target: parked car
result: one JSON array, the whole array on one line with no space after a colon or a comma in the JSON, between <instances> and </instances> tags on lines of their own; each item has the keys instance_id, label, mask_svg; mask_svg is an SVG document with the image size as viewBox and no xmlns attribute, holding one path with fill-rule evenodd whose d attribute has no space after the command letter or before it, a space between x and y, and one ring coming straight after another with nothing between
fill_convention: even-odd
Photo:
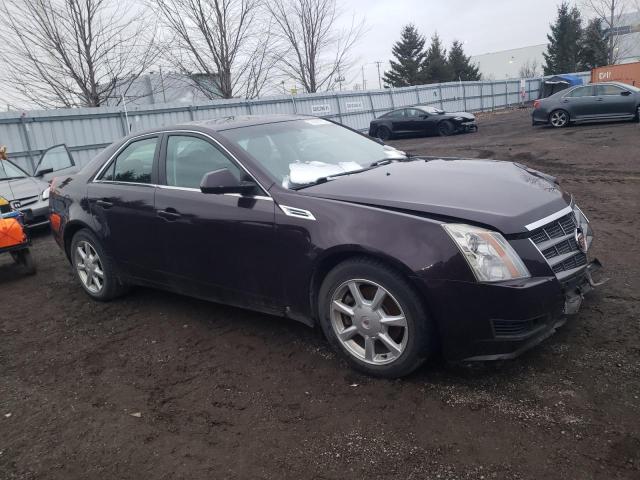
<instances>
[{"instance_id":1,"label":"parked car","mask_svg":"<svg viewBox=\"0 0 640 480\"><path fill-rule=\"evenodd\" d=\"M398 136L413 135L435 135L448 136L457 133L463 133L477 131L478 127L474 115L466 112L457 112L449 113L431 106L415 106L417 107L395 109L370 122L369 135L385 140Z\"/></svg>"},{"instance_id":2,"label":"parked car","mask_svg":"<svg viewBox=\"0 0 640 480\"><path fill-rule=\"evenodd\" d=\"M43 226L49 222L49 182L54 174L69 174L78 170L73 160L65 145L58 145L47 150L43 153L37 163L34 175L30 174L8 159L0 159L0 196L8 200L12 207L22 213L26 227L33 228Z\"/></svg>"},{"instance_id":3,"label":"parked car","mask_svg":"<svg viewBox=\"0 0 640 480\"><path fill-rule=\"evenodd\" d=\"M484 160L448 160L406 156L343 126L318 118L273 115L226 118L165 127L131 135L109 146L76 175L53 179L50 201L53 233L88 296L104 302L124 292L128 285L145 285L290 318L321 327L330 343L356 368L373 375L392 377L408 374L437 350L451 360L483 360L512 358L546 338L565 321L565 314L576 313L583 295L595 285L592 274L600 264L587 258L593 235L588 221L569 194L561 190L554 178L515 163Z\"/></svg>"},{"instance_id":4,"label":"parked car","mask_svg":"<svg viewBox=\"0 0 640 480\"><path fill-rule=\"evenodd\" d=\"M556 128L565 127L572 123L619 120L633 120L640 121L640 89L630 85L614 82L608 82L575 87L564 90L544 99L535 100L532 115L532 125L548 124Z\"/></svg>"}]
</instances>

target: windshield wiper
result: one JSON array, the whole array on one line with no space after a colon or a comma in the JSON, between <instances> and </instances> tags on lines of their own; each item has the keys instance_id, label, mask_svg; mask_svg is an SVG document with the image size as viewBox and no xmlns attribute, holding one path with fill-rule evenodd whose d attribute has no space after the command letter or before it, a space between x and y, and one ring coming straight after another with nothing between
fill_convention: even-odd
<instances>
[{"instance_id":1,"label":"windshield wiper","mask_svg":"<svg viewBox=\"0 0 640 480\"><path fill-rule=\"evenodd\" d=\"M334 178L364 172L375 168L380 166L387 165L395 161L403 161L400 159L390 158L386 158L371 163L366 167L361 169L341 172L323 177L321 177L312 182L300 185L294 187L289 187L294 190L299 190L320 184L325 183Z\"/></svg>"},{"instance_id":2,"label":"windshield wiper","mask_svg":"<svg viewBox=\"0 0 640 480\"><path fill-rule=\"evenodd\" d=\"M5 181L19 179L26 178L28 177L21 176L19 177L6 177L0 178L0 181Z\"/></svg>"}]
</instances>

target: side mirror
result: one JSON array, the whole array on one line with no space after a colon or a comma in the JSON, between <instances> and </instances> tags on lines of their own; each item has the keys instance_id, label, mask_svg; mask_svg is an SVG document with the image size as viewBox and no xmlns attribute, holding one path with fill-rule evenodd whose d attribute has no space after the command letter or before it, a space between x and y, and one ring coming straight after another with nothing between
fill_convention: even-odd
<instances>
[{"instance_id":1,"label":"side mirror","mask_svg":"<svg viewBox=\"0 0 640 480\"><path fill-rule=\"evenodd\" d=\"M385 144L383 140L377 137L371 137L372 139L381 145L383 145L384 147Z\"/></svg>"},{"instance_id":2,"label":"side mirror","mask_svg":"<svg viewBox=\"0 0 640 480\"><path fill-rule=\"evenodd\" d=\"M52 168L44 168L46 169L39 170L36 172L34 176L37 177L41 177L45 175L53 172L55 170Z\"/></svg>"},{"instance_id":3,"label":"side mirror","mask_svg":"<svg viewBox=\"0 0 640 480\"><path fill-rule=\"evenodd\" d=\"M421 114L421 119L425 119L429 118L429 115L427 114L423 114L422 116Z\"/></svg>"},{"instance_id":4,"label":"side mirror","mask_svg":"<svg viewBox=\"0 0 640 480\"><path fill-rule=\"evenodd\" d=\"M254 182L246 181L240 181L226 168L206 173L201 182L200 188L203 194L223 194L228 193L249 194L255 191L256 186Z\"/></svg>"},{"instance_id":5,"label":"side mirror","mask_svg":"<svg viewBox=\"0 0 640 480\"><path fill-rule=\"evenodd\" d=\"M631 94L631 92L629 91L622 91L621 94L623 96L630 96Z\"/></svg>"}]
</instances>

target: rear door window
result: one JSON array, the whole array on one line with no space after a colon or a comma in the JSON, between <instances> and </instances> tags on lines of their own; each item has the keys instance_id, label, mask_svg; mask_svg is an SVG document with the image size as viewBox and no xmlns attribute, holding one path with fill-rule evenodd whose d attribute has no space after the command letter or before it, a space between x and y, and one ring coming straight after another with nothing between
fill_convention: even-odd
<instances>
[{"instance_id":1,"label":"rear door window","mask_svg":"<svg viewBox=\"0 0 640 480\"><path fill-rule=\"evenodd\" d=\"M589 86L584 86L586 87L579 87L572 91L567 94L567 97L576 98L580 97L593 96L593 87Z\"/></svg>"},{"instance_id":2,"label":"rear door window","mask_svg":"<svg viewBox=\"0 0 640 480\"><path fill-rule=\"evenodd\" d=\"M115 160L105 171L100 178L100 180L130 183L137 183L150 184L153 169L153 165L158 141L157 137L140 140L131 143L117 156Z\"/></svg>"}]
</instances>

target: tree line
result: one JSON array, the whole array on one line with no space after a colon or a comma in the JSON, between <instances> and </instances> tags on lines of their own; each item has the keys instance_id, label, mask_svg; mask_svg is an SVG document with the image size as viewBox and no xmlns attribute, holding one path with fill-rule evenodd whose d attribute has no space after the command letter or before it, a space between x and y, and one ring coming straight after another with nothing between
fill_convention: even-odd
<instances>
[{"instance_id":1,"label":"tree line","mask_svg":"<svg viewBox=\"0 0 640 480\"><path fill-rule=\"evenodd\" d=\"M394 59L390 61L390 70L385 73L383 78L386 87L402 87L433 83L440 83L452 81L473 81L480 80L479 68L471 62L470 57L465 55L462 43L457 40L453 42L448 53L437 33L432 36L430 46L425 50L425 37L419 33L415 25L409 24L403 27L400 40L395 43L392 49Z\"/></svg>"},{"instance_id":2,"label":"tree line","mask_svg":"<svg viewBox=\"0 0 640 480\"><path fill-rule=\"evenodd\" d=\"M43 107L96 107L128 95L137 78L159 65L168 65L170 69L193 79L195 86L208 98L255 98L281 78L292 79L308 93L334 88L341 71L347 71L352 65L352 48L364 31L364 22L354 17L345 29L336 26L343 12L334 0L140 0L136 2L118 0L0 0L0 13L3 18L3 47L0 51L0 79L11 86L24 101Z\"/></svg>"}]
</instances>

